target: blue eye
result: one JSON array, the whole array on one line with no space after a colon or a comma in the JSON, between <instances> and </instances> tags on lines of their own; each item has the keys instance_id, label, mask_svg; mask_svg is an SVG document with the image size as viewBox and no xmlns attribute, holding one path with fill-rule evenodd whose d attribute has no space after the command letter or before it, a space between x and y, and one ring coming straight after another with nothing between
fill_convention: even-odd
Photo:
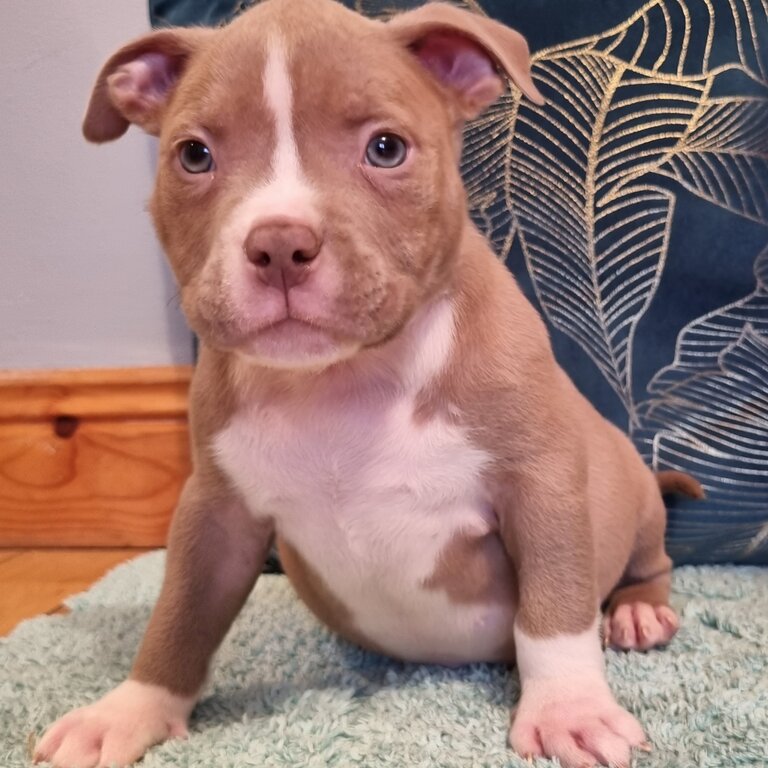
<instances>
[{"instance_id":1,"label":"blue eye","mask_svg":"<svg viewBox=\"0 0 768 768\"><path fill-rule=\"evenodd\" d=\"M189 173L194 174L207 173L213 168L213 160L212 155L208 147L204 144L198 141L191 140L183 143L180 148L179 153L180 162L183 168Z\"/></svg>"},{"instance_id":2,"label":"blue eye","mask_svg":"<svg viewBox=\"0 0 768 768\"><path fill-rule=\"evenodd\" d=\"M400 165L405 161L407 154L407 146L404 140L395 134L389 133L382 133L371 139L366 148L366 160L371 166L388 169L396 167Z\"/></svg>"}]
</instances>

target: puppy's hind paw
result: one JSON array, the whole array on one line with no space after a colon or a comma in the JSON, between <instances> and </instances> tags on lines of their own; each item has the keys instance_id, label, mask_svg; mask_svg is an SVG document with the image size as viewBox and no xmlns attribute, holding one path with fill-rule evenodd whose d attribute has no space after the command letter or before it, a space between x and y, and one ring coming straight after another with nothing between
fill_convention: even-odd
<instances>
[{"instance_id":1,"label":"puppy's hind paw","mask_svg":"<svg viewBox=\"0 0 768 768\"><path fill-rule=\"evenodd\" d=\"M668 644L679 628L679 621L673 609L667 605L653 606L644 602L620 603L613 611L604 617L602 626L603 642L606 647L611 647L621 650L646 650Z\"/></svg>"}]
</instances>

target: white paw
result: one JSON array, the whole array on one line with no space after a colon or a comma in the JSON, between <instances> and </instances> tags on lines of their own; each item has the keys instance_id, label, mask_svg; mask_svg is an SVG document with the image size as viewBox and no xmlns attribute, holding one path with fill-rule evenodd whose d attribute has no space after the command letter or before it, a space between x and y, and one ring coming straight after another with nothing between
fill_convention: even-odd
<instances>
[{"instance_id":1,"label":"white paw","mask_svg":"<svg viewBox=\"0 0 768 768\"><path fill-rule=\"evenodd\" d=\"M164 688L129 680L123 683L95 703L72 711L54 723L37 745L34 754L35 762L47 762L58 768L108 768L128 766L136 761L152 746L171 738L187 738L186 722L194 705L194 699L174 695Z\"/></svg>"},{"instance_id":2,"label":"white paw","mask_svg":"<svg viewBox=\"0 0 768 768\"><path fill-rule=\"evenodd\" d=\"M635 718L618 705L604 681L589 678L565 680L558 678L530 681L525 687L520 701L514 713L509 738L511 747L525 757L558 758L562 766L569 768L584 768L599 765L629 767L632 747L649 751L642 728Z\"/></svg>"},{"instance_id":3,"label":"white paw","mask_svg":"<svg viewBox=\"0 0 768 768\"><path fill-rule=\"evenodd\" d=\"M603 620L603 642L606 647L610 646L622 650L648 650L654 647L667 644L676 633L679 627L679 621L673 609L666 605L652 606L646 602L621 603L610 615L606 615Z\"/></svg>"}]
</instances>

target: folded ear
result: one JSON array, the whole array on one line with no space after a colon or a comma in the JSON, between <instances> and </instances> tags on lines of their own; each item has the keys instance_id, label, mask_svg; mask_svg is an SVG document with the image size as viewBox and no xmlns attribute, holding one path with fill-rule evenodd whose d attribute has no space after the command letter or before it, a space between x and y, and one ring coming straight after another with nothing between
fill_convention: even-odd
<instances>
[{"instance_id":1,"label":"folded ear","mask_svg":"<svg viewBox=\"0 0 768 768\"><path fill-rule=\"evenodd\" d=\"M475 117L498 98L505 86L497 68L503 70L517 87L530 99L539 105L544 104L544 99L534 84L530 74L530 55L526 41L522 35L508 27L487 17L443 3L429 3L414 10L393 17L388 25L401 41L415 54L422 64L437 80L454 93L465 118Z\"/></svg>"},{"instance_id":2,"label":"folded ear","mask_svg":"<svg viewBox=\"0 0 768 768\"><path fill-rule=\"evenodd\" d=\"M113 140L124 134L130 124L134 123L150 134L158 135L165 106L191 55L203 45L215 31L202 29L167 29L147 35L123 47L110 58L100 72L90 98L83 124L83 134L87 140L98 143Z\"/></svg>"}]
</instances>

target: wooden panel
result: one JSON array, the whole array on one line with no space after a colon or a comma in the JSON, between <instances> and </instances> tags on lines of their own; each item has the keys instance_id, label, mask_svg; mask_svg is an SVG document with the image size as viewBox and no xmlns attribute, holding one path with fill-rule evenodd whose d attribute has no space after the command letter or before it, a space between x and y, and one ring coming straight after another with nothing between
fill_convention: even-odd
<instances>
[{"instance_id":1,"label":"wooden panel","mask_svg":"<svg viewBox=\"0 0 768 768\"><path fill-rule=\"evenodd\" d=\"M0 635L8 633L19 621L41 613L55 613L61 611L61 604L64 599L86 589L113 567L144 552L139 549L109 549L103 550L81 549L77 550L57 549L53 550L0 550L0 590L2 597L0 604Z\"/></svg>"},{"instance_id":2,"label":"wooden panel","mask_svg":"<svg viewBox=\"0 0 768 768\"><path fill-rule=\"evenodd\" d=\"M0 387L0 547L91 546L161 546L165 541L169 520L190 467L186 414L186 393L190 369L128 369L124 371L88 371L3 375Z\"/></svg>"},{"instance_id":3,"label":"wooden panel","mask_svg":"<svg viewBox=\"0 0 768 768\"><path fill-rule=\"evenodd\" d=\"M187 366L154 368L104 369L61 371L16 371L0 372L0 421L24 421L70 415L85 417L135 418L140 415L155 417L185 417L187 407L187 391L192 369Z\"/></svg>"}]
</instances>

